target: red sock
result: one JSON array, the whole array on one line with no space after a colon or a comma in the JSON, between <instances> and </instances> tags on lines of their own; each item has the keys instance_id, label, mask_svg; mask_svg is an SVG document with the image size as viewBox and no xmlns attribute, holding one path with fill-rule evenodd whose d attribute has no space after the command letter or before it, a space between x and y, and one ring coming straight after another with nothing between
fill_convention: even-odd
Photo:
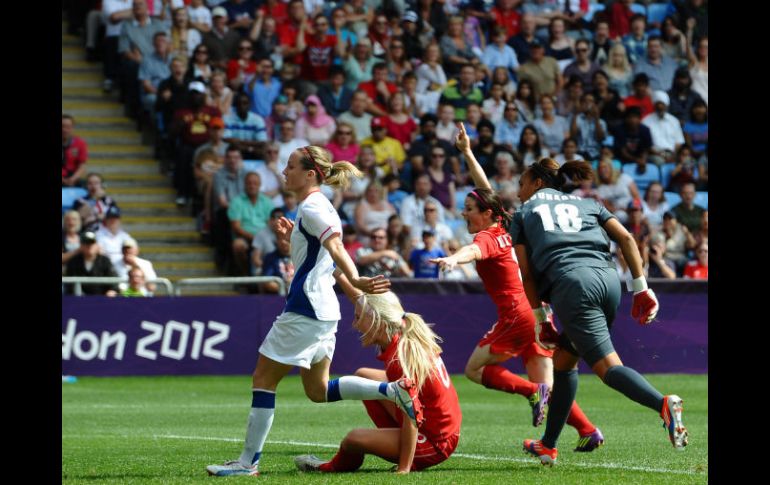
<instances>
[{"instance_id":1,"label":"red sock","mask_svg":"<svg viewBox=\"0 0 770 485\"><path fill-rule=\"evenodd\" d=\"M382 401L378 400L364 400L363 403L369 416L378 428L397 428L401 426L387 411Z\"/></svg>"},{"instance_id":2,"label":"red sock","mask_svg":"<svg viewBox=\"0 0 770 485\"><path fill-rule=\"evenodd\" d=\"M529 381L514 374L502 366L498 365L485 365L482 375L482 385L488 388L504 391L505 392L519 394L528 397L538 390L538 384Z\"/></svg>"},{"instance_id":3,"label":"red sock","mask_svg":"<svg viewBox=\"0 0 770 485\"><path fill-rule=\"evenodd\" d=\"M352 453L340 449L330 462L323 464L318 469L323 472L348 472L357 470L362 464L364 460L364 453Z\"/></svg>"},{"instance_id":4,"label":"red sock","mask_svg":"<svg viewBox=\"0 0 770 485\"><path fill-rule=\"evenodd\" d=\"M578 405L576 401L574 401L566 423L575 428L578 432L580 436L585 436L595 431L596 428L589 420Z\"/></svg>"}]
</instances>

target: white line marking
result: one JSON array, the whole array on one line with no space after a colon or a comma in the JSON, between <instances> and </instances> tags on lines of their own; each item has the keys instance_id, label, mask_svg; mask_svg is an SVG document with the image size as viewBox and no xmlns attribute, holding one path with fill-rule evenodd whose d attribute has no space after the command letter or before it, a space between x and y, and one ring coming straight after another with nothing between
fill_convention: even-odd
<instances>
[{"instance_id":1,"label":"white line marking","mask_svg":"<svg viewBox=\"0 0 770 485\"><path fill-rule=\"evenodd\" d=\"M613 463L572 463L566 465L584 468L594 468L617 469L655 473L663 473L687 475L705 475L705 473L700 473L688 470L676 470L625 465ZM453 453L452 457L466 458L487 461L499 461L535 464L538 462L533 459L517 458L502 456L491 456L461 453ZM153 435L153 438L170 439L211 441L234 442L243 442L243 439L192 436L173 435ZM298 446L310 446L320 448L338 449L339 445L335 444L313 443L309 442L293 441L267 440L266 443L273 444L280 444Z\"/></svg>"}]
</instances>

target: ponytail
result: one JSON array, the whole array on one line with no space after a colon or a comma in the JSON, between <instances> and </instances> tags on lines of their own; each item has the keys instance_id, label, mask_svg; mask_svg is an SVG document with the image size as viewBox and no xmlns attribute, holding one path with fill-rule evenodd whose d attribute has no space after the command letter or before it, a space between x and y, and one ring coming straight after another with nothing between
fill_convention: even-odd
<instances>
[{"instance_id":1,"label":"ponytail","mask_svg":"<svg viewBox=\"0 0 770 485\"><path fill-rule=\"evenodd\" d=\"M584 161L573 161L567 162L560 167L556 161L550 158L543 158L530 166L530 173L533 180L538 179L543 180L545 188L552 188L560 191L567 183L571 182L578 183L585 180L593 180L593 171L589 163Z\"/></svg>"},{"instance_id":2,"label":"ponytail","mask_svg":"<svg viewBox=\"0 0 770 485\"><path fill-rule=\"evenodd\" d=\"M363 176L362 172L351 163L346 161L332 162L333 158L331 153L327 149L316 146L306 146L299 149L301 157L300 162L303 168L307 170L314 170L316 173L316 179L319 184L324 184L335 188L344 189L348 187L352 181L352 177L360 178Z\"/></svg>"}]
</instances>

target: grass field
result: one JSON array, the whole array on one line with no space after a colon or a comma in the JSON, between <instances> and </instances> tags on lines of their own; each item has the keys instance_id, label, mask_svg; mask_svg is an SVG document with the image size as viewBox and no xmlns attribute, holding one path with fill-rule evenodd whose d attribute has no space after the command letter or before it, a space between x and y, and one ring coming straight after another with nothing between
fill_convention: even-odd
<instances>
[{"instance_id":1,"label":"grass field","mask_svg":"<svg viewBox=\"0 0 770 485\"><path fill-rule=\"evenodd\" d=\"M531 428L529 406L524 398L483 388L458 375L453 377L464 415L460 443L453 457L436 467L403 477L390 474L390 464L376 457L367 457L362 469L354 474L315 474L296 472L293 462L294 455L312 453L330 459L348 429L372 426L360 402L347 401L316 405L305 398L298 376L287 377L279 386L274 424L260 464L261 480L273 483L475 484L526 483L535 485L566 484L708 483L708 376L674 375L649 375L650 382L664 392L676 392L684 399L684 421L690 433L690 445L682 452L675 452L657 415L607 387L594 376L581 376L578 400L588 417L604 431L606 445L589 454L571 452L578 435L572 428L566 428L559 444L559 463L553 468L544 467L521 451L522 439L540 436L544 428ZM244 482L254 477L208 478L204 467L239 457L250 400L250 377L208 377L81 378L77 383L62 385L62 483L146 484Z\"/></svg>"}]
</instances>

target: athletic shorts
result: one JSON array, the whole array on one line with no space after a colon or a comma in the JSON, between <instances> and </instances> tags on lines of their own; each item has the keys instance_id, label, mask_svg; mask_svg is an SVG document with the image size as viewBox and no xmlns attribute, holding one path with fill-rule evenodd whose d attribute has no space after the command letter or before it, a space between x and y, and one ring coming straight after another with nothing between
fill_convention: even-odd
<instances>
[{"instance_id":1,"label":"athletic shorts","mask_svg":"<svg viewBox=\"0 0 770 485\"><path fill-rule=\"evenodd\" d=\"M591 366L604 357L615 351L610 338L610 329L616 315L621 295L620 281L615 268L589 267L578 267L563 275L554 283L551 295L551 304L563 327L563 331L559 346L574 355L581 357Z\"/></svg>"},{"instance_id":2,"label":"athletic shorts","mask_svg":"<svg viewBox=\"0 0 770 485\"><path fill-rule=\"evenodd\" d=\"M478 343L479 347L490 345L489 350L491 354L513 357L521 356L524 362L534 355L552 357L554 351L544 349L535 342L535 320L534 315L528 307L521 310L510 312L501 319L497 321Z\"/></svg>"},{"instance_id":3,"label":"athletic shorts","mask_svg":"<svg viewBox=\"0 0 770 485\"><path fill-rule=\"evenodd\" d=\"M269 358L283 364L297 366L308 369L313 365L328 357L331 361L334 353L336 340L337 321L321 321L291 312L284 312L277 317L259 349L260 353Z\"/></svg>"}]
</instances>

